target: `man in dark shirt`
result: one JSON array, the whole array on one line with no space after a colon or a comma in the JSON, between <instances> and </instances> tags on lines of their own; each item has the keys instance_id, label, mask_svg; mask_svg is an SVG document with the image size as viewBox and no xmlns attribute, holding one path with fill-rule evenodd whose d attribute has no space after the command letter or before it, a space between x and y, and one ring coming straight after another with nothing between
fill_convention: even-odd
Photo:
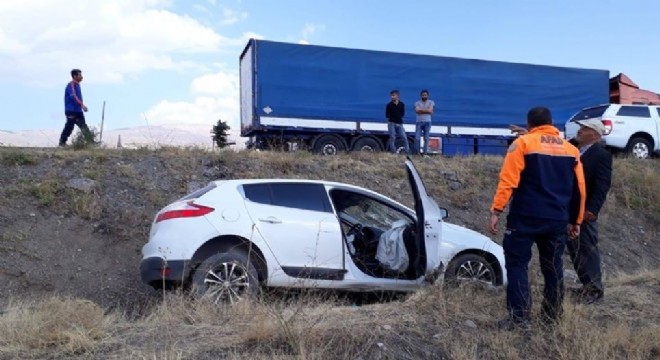
<instances>
[{"instance_id":1,"label":"man in dark shirt","mask_svg":"<svg viewBox=\"0 0 660 360\"><path fill-rule=\"evenodd\" d=\"M391 153L396 153L397 148L395 144L397 136L401 138L405 153L408 154L410 153L409 145L405 131L403 127L403 118L405 115L405 104L399 100L399 90L393 90L390 92L391 100L386 107L386 117L388 121L388 128L389 136L388 147Z\"/></svg>"},{"instance_id":2,"label":"man in dark shirt","mask_svg":"<svg viewBox=\"0 0 660 360\"><path fill-rule=\"evenodd\" d=\"M605 127L599 119L576 121L581 126L576 137L571 142L579 149L583 165L587 192L584 220L579 237L568 242L568 250L582 286L574 291L579 302L590 304L603 299L604 291L601 270L601 259L598 244L598 215L605 201L611 185L612 171L612 158L610 154L600 143L602 137L606 131Z\"/></svg>"}]
</instances>

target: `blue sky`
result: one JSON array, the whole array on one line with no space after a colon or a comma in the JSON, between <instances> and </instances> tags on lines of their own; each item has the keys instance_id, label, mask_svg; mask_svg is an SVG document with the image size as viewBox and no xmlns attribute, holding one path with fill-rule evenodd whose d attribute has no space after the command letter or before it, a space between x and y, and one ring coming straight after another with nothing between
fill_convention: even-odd
<instances>
[{"instance_id":1,"label":"blue sky","mask_svg":"<svg viewBox=\"0 0 660 360\"><path fill-rule=\"evenodd\" d=\"M642 87L660 93L660 48L657 44L660 0L614 0L548 1L539 0L459 1L320 0L312 1L277 0L113 0L97 1L75 0L24 0L0 2L0 130L16 130L61 128L64 122L62 95L72 67L83 69L83 95L90 110L87 114L88 124L100 124L102 102L107 100L106 127L112 129L150 124L213 123L222 117L236 128L239 116L238 89L238 56L250 37L297 43L519 62L610 70L612 76L624 72Z\"/></svg>"}]
</instances>

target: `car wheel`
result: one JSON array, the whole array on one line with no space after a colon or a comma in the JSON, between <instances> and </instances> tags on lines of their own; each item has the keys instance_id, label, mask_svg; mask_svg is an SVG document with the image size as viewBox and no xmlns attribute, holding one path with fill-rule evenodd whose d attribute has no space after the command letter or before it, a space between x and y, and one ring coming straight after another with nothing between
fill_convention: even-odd
<instances>
[{"instance_id":1,"label":"car wheel","mask_svg":"<svg viewBox=\"0 0 660 360\"><path fill-rule=\"evenodd\" d=\"M219 253L204 260L196 270L193 276L193 292L196 297L209 300L216 304L225 303L234 303L247 298L255 297L259 291L259 284L257 270L249 261L246 255L238 251L230 251L225 253Z\"/></svg>"},{"instance_id":2,"label":"car wheel","mask_svg":"<svg viewBox=\"0 0 660 360\"><path fill-rule=\"evenodd\" d=\"M339 152L346 151L347 147L343 140L337 136L331 135L323 135L316 139L313 143L313 151L322 155L328 155L330 156L337 155Z\"/></svg>"},{"instance_id":3,"label":"car wheel","mask_svg":"<svg viewBox=\"0 0 660 360\"><path fill-rule=\"evenodd\" d=\"M445 275L445 283L452 285L457 285L464 282L475 282L495 286L497 283L497 279L496 274L491 264L482 256L475 254L463 254L452 260L446 270Z\"/></svg>"},{"instance_id":4,"label":"car wheel","mask_svg":"<svg viewBox=\"0 0 660 360\"><path fill-rule=\"evenodd\" d=\"M382 147L379 141L371 137L360 137L353 143L352 150L356 151L377 152L382 151Z\"/></svg>"},{"instance_id":5,"label":"car wheel","mask_svg":"<svg viewBox=\"0 0 660 360\"><path fill-rule=\"evenodd\" d=\"M649 141L641 137L637 137L630 140L627 153L632 156L639 159L646 159L650 157L651 153L651 145Z\"/></svg>"}]
</instances>

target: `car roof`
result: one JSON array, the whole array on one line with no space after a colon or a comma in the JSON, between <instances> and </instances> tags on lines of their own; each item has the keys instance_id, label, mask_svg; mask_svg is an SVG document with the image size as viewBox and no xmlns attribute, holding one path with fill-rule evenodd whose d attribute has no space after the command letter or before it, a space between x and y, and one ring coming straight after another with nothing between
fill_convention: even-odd
<instances>
[{"instance_id":1,"label":"car roof","mask_svg":"<svg viewBox=\"0 0 660 360\"><path fill-rule=\"evenodd\" d=\"M320 180L303 179L291 178L287 179L279 178L268 178L266 179L241 179L223 180L211 181L217 185L226 184L242 185L249 184L274 183L299 183L318 184L326 186L347 188L377 194L381 196L385 196L369 189L345 183Z\"/></svg>"},{"instance_id":2,"label":"car roof","mask_svg":"<svg viewBox=\"0 0 660 360\"><path fill-rule=\"evenodd\" d=\"M634 104L619 104L611 103L609 104L601 104L587 107L580 109L582 110L586 110L598 108L603 107L609 107L616 106L618 107L623 106L644 107L648 107L655 108L660 106L660 105Z\"/></svg>"},{"instance_id":3,"label":"car roof","mask_svg":"<svg viewBox=\"0 0 660 360\"><path fill-rule=\"evenodd\" d=\"M230 186L235 185L235 186L249 184L280 183L301 183L318 184L331 187L335 187L354 190L360 192L380 197L384 197L397 204L413 212L413 210L393 199L385 195L369 189L345 183L320 180L300 179L292 178L288 179L276 178L270 178L266 179L243 179L221 180L211 181L219 186L222 185Z\"/></svg>"},{"instance_id":4,"label":"car roof","mask_svg":"<svg viewBox=\"0 0 660 360\"><path fill-rule=\"evenodd\" d=\"M307 183L329 185L354 186L352 185L337 182L333 182L321 180L304 179L292 178L265 178L263 179L242 179L222 180L218 180L214 181L217 185L230 183L243 184L275 183Z\"/></svg>"}]
</instances>

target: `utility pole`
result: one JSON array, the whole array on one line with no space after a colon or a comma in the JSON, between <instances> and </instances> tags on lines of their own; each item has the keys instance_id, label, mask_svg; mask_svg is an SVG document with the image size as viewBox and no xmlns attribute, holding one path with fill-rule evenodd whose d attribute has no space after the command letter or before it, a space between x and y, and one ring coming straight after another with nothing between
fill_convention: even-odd
<instances>
[{"instance_id":1,"label":"utility pole","mask_svg":"<svg viewBox=\"0 0 660 360\"><path fill-rule=\"evenodd\" d=\"M101 144L102 140L104 124L104 117L106 101L104 99L102 109L101 129L100 127L99 141Z\"/></svg>"}]
</instances>

